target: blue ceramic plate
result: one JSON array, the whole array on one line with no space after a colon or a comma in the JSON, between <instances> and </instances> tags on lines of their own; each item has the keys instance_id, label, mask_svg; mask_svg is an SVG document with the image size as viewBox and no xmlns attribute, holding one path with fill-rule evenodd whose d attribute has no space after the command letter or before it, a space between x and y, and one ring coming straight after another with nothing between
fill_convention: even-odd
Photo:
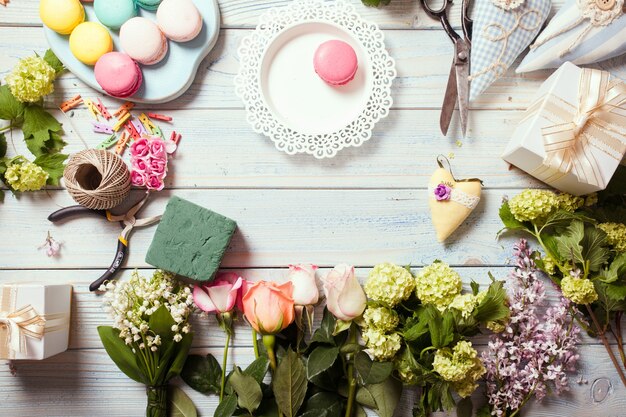
<instances>
[{"instance_id":1,"label":"blue ceramic plate","mask_svg":"<svg viewBox=\"0 0 626 417\"><path fill-rule=\"evenodd\" d=\"M201 61L205 58L214 46L218 37L220 25L220 15L217 0L193 0L203 17L203 27L201 32L194 40L184 43L169 41L169 50L167 56L158 64L149 66L141 65L144 80L142 86L136 94L128 99L135 102L148 103L161 103L170 101L180 96L190 87L194 79ZM69 36L60 35L44 26L45 35L51 48L68 69L81 80L93 88L106 94L100 87L95 78L93 68L82 63L75 58L69 49ZM84 3L87 21L97 21L92 4ZM109 29L114 43L114 50L121 51L119 44L119 32ZM156 12L139 9L139 15L156 21Z\"/></svg>"}]
</instances>

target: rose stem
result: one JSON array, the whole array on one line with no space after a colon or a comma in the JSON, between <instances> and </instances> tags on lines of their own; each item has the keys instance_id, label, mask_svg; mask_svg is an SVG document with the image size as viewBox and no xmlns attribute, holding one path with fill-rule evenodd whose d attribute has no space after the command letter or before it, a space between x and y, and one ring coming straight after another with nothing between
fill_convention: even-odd
<instances>
[{"instance_id":1,"label":"rose stem","mask_svg":"<svg viewBox=\"0 0 626 417\"><path fill-rule=\"evenodd\" d=\"M347 362L348 360L347 375L349 384L348 399L346 410L345 417L352 417L353 413L353 406L356 394L356 381L354 375L354 358L352 352L346 355ZM349 343L354 344L357 342L356 337L356 328L352 322L349 330L350 334Z\"/></svg>"}]
</instances>

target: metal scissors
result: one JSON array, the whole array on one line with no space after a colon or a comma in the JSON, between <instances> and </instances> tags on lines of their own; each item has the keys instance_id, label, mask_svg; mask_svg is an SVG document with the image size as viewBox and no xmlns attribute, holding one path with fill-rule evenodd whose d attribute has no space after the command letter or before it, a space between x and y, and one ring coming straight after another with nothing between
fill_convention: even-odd
<instances>
[{"instance_id":1,"label":"metal scissors","mask_svg":"<svg viewBox=\"0 0 626 417\"><path fill-rule=\"evenodd\" d=\"M72 217L85 214L94 214L105 217L110 222L119 222L123 229L118 238L118 243L116 253L113 262L103 275L89 286L90 291L96 291L106 281L112 280L115 276L120 268L127 254L128 248L128 241L130 234L135 227L142 227L151 225L160 221L161 215L151 217L137 220L136 215L143 207L149 196L147 193L138 203L136 203L122 215L114 215L108 210L93 210L79 205L67 207L59 210L49 215L48 220L52 222L57 222Z\"/></svg>"},{"instance_id":2,"label":"metal scissors","mask_svg":"<svg viewBox=\"0 0 626 417\"><path fill-rule=\"evenodd\" d=\"M463 0L461 13L462 17L463 38L451 27L447 14L447 10L452 3L452 0L445 0L441 8L434 10L427 3L433 0L420 0L425 12L432 18L440 21L445 31L450 38L454 45L454 55L443 103L440 119L440 126L443 134L447 135L448 130L455 107L458 101L462 133L464 138L467 130L469 103L469 87L470 57L472 30L472 21L469 17L469 5L470 0Z\"/></svg>"}]
</instances>

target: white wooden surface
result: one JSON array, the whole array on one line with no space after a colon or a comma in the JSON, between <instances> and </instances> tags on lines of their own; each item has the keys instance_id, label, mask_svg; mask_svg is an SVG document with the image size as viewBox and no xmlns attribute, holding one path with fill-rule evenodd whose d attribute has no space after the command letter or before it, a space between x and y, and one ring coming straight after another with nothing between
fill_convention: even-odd
<instances>
[{"instance_id":1,"label":"white wooden surface","mask_svg":"<svg viewBox=\"0 0 626 417\"><path fill-rule=\"evenodd\" d=\"M496 212L503 196L517 193L521 188L543 185L515 169L511 170L498 158L516 123L538 86L551 72L542 71L521 76L511 71L472 106L469 135L458 147L458 125L448 139L441 136L438 129L439 109L448 74L451 46L438 23L428 18L414 0L395 0L384 10L368 9L353 0L359 12L385 29L387 46L396 60L399 76L394 85L394 110L377 126L373 139L360 148L343 151L333 160L318 161L308 157L290 157L276 151L268 140L253 133L246 123L242 105L233 92L232 79L237 70L236 45L254 26L259 14L270 7L284 5L289 0L220 0L224 26L216 48L206 59L191 89L178 100L156 107L175 118L174 127L184 135L168 178L167 190L152 201L144 214L159 213L170 195L176 194L236 219L239 227L223 266L236 269L250 279L282 279L289 263L308 261L327 267L343 262L356 264L360 278L367 277L367 268L383 260L419 266L440 258L458 267L467 282L472 278L486 284L488 270L503 278L508 274L507 260L513 238L494 239L500 225ZM95 327L109 322L101 310L98 297L88 292L87 286L111 261L118 227L95 219L76 219L54 227L45 220L50 211L73 203L65 191L60 189L21 196L19 201L8 194L0 208L0 284L21 280L72 283L75 287L70 351L43 362L0 363L0 417L63 416L142 416L145 401L143 389L119 372L100 346ZM601 346L586 336L581 351L580 385L574 375L571 393L528 408L525 416L626 417L626 393ZM483 178L486 186L482 203L447 245L436 244L427 207L426 186L438 153L452 154L457 176ZM0 7L0 79L19 59L46 48L37 12L38 0L13 0L7 9ZM223 338L213 318L197 317L194 351L221 353ZM103 138L90 134L90 118L85 109L75 111L71 125L65 121L69 152L84 147L72 132L72 125L93 147ZM85 98L97 95L68 73L57 84L57 90L47 103L50 108L80 92ZM125 275L133 268L149 268L143 260L154 229L135 231ZM231 359L243 366L252 359L248 328L239 325ZM61 258L52 260L37 250L48 230L64 244ZM202 416L212 416L216 401L185 388L195 401ZM598 65L626 79L625 59L616 59ZM413 392L406 392L397 416L409 416ZM458 23L459 4L454 5L451 17ZM105 103L114 109L119 102L105 98ZM18 151L23 151L18 136L14 136Z\"/></svg>"}]
</instances>

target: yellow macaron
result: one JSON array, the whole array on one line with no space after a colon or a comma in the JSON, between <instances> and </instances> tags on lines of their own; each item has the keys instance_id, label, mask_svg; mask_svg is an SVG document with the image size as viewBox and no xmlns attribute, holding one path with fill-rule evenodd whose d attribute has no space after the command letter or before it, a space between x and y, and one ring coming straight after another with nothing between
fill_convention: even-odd
<instances>
[{"instance_id":1,"label":"yellow macaron","mask_svg":"<svg viewBox=\"0 0 626 417\"><path fill-rule=\"evenodd\" d=\"M85 12L83 7L79 0L41 0L39 9L42 22L50 29L62 35L68 35L80 24L85 20Z\"/></svg>"},{"instance_id":2,"label":"yellow macaron","mask_svg":"<svg viewBox=\"0 0 626 417\"><path fill-rule=\"evenodd\" d=\"M113 50L113 44L111 36L108 30L101 24L93 22L84 22L77 26L71 34L69 40L70 50L77 59L87 65L94 65L101 56Z\"/></svg>"}]
</instances>

